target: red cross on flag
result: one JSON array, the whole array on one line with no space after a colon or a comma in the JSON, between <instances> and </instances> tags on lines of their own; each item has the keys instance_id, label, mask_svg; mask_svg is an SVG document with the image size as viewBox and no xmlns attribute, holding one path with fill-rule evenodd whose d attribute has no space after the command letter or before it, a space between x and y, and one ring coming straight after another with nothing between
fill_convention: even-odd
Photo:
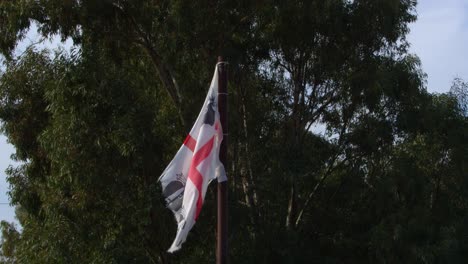
<instances>
[{"instance_id":1,"label":"red cross on flag","mask_svg":"<svg viewBox=\"0 0 468 264\"><path fill-rule=\"evenodd\" d=\"M204 102L203 107L196 121L189 134L171 162L164 171L159 179L162 185L163 192L168 208L172 210L178 224L177 234L173 243L168 252L173 252L181 248L181 244L185 241L188 233L195 223L200 213L201 209L208 185L213 179L217 178L219 182L227 180L223 165L219 159L219 152L221 143L223 136L218 109L218 72L217 66L206 98Z\"/></svg>"}]
</instances>

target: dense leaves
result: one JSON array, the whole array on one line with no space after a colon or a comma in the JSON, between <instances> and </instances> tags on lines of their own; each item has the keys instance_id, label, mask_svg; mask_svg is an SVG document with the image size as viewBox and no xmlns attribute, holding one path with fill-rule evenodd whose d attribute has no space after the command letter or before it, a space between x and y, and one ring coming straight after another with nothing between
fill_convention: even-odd
<instances>
[{"instance_id":1,"label":"dense leaves","mask_svg":"<svg viewBox=\"0 0 468 264\"><path fill-rule=\"evenodd\" d=\"M450 94L455 97L459 104L459 106L466 116L468 116L468 83L459 78L455 78L453 82L452 86L450 90Z\"/></svg>"},{"instance_id":2,"label":"dense leaves","mask_svg":"<svg viewBox=\"0 0 468 264\"><path fill-rule=\"evenodd\" d=\"M434 95L426 93L424 86L425 76L416 57L407 53L408 24L415 20L415 1L406 0L352 1L149 1L28 0L0 2L0 48L6 59L6 67L0 78L0 118L3 123L2 130L16 148L15 157L21 164L8 170L12 201L23 229L19 232L7 223L2 224L2 261L25 263L206 263L214 260L215 194L210 187L200 219L182 250L173 255L166 253L176 228L169 210L165 209L157 179L179 146L197 114L209 83L217 55L222 54L229 59L230 125L229 137L230 260L234 263L462 263L468 254L467 199L468 122L466 116L466 85L461 81L455 83L450 94ZM57 34L73 40L74 48L70 52L29 49L18 58L11 53L33 23L45 38Z\"/></svg>"}]
</instances>

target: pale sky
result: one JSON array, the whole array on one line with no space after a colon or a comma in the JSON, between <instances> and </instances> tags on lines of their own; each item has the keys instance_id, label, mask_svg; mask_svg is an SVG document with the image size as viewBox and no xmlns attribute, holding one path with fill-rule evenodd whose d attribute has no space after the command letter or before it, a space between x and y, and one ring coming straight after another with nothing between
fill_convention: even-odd
<instances>
[{"instance_id":1,"label":"pale sky","mask_svg":"<svg viewBox=\"0 0 468 264\"><path fill-rule=\"evenodd\" d=\"M421 60L423 69L428 76L427 90L431 92L447 92L450 88L452 80L457 76L468 82L468 0L420 0L417 7L418 19L416 23L412 24L408 40L411 44L411 52L417 54Z\"/></svg>"},{"instance_id":2,"label":"pale sky","mask_svg":"<svg viewBox=\"0 0 468 264\"><path fill-rule=\"evenodd\" d=\"M424 72L428 75L427 82L427 91L440 93L449 91L453 78L459 77L468 82L468 47L468 13L468 0L420 0L417 8L418 18L417 22L411 25L411 30L408 39L411 44L410 52L418 55L421 60ZM9 202L7 194L8 188L6 181L5 170L11 162L10 157L14 150L12 146L6 143L6 138L0 134L0 220L15 221L13 208L3 204ZM18 49L23 51L25 46L34 41L35 37L33 33ZM58 40L46 43L47 46L57 47ZM66 46L70 46L69 42Z\"/></svg>"}]
</instances>

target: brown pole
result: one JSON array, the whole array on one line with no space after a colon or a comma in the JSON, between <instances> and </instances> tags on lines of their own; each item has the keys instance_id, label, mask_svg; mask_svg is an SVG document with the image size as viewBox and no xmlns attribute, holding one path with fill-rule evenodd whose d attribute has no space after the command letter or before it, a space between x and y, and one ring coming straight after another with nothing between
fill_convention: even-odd
<instances>
[{"instance_id":1,"label":"brown pole","mask_svg":"<svg viewBox=\"0 0 468 264\"><path fill-rule=\"evenodd\" d=\"M217 264L227 264L228 255L227 222L227 197L228 193L227 185L227 181L218 182L217 195L217 238L216 261ZM228 135L227 96L227 66L220 55L218 58L218 110L220 114L220 120L223 132L223 140L220 147L220 160L223 164L226 170L228 169L227 157Z\"/></svg>"}]
</instances>

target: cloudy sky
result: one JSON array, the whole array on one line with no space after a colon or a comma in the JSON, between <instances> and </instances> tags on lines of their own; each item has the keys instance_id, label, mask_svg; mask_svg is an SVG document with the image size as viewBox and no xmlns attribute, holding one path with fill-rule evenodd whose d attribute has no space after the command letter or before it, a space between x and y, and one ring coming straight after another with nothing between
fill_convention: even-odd
<instances>
[{"instance_id":1,"label":"cloudy sky","mask_svg":"<svg viewBox=\"0 0 468 264\"><path fill-rule=\"evenodd\" d=\"M420 57L423 69L428 74L427 83L427 89L431 92L436 92L441 93L449 90L453 78L458 77L468 81L468 37L468 0L420 0L417 9L418 17L418 21L411 25L411 32L407 38L411 44L411 53L415 53ZM5 179L5 170L11 162L9 157L13 152L13 147L6 143L5 137L0 135L0 220L14 221L14 209L8 206L8 198L6 194L8 190L8 185ZM34 36L32 36L25 43L31 43ZM50 45L57 45L55 41ZM24 49L24 43L20 49Z\"/></svg>"}]
</instances>

